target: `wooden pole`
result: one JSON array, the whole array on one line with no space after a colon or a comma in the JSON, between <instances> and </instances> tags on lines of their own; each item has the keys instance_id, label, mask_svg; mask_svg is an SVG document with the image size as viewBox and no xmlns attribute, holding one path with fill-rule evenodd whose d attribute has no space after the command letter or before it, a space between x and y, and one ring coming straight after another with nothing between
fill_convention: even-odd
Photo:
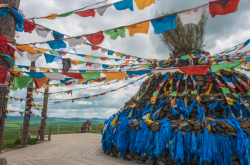
<instances>
[{"instance_id":1,"label":"wooden pole","mask_svg":"<svg viewBox=\"0 0 250 165\"><path fill-rule=\"evenodd\" d=\"M27 99L25 108L25 112L23 124L23 129L22 136L21 145L27 145L27 143L29 135L29 130L30 114L31 106L29 106L31 103L31 99ZM32 94L33 88L30 87L33 87L33 81L27 88L27 98L31 98ZM31 61L31 66L34 67L35 67L35 61ZM34 72L32 69L31 72Z\"/></svg>"},{"instance_id":2,"label":"wooden pole","mask_svg":"<svg viewBox=\"0 0 250 165\"><path fill-rule=\"evenodd\" d=\"M5 19L5 17L0 17L0 34L11 38L13 39L15 34L16 24L16 22L14 17L12 14L8 13L8 15ZM8 92L7 89L7 87L0 87L0 154L1 152L3 139L5 120L5 118L3 114L5 107L7 108L7 102L5 98L6 92ZM19 6L20 0L1 0L0 3L1 4L8 4L13 6L17 8L19 8ZM3 57L0 55L0 66L2 66L9 69L10 68L9 64L5 61ZM1 54L1 51L0 53Z\"/></svg>"},{"instance_id":3,"label":"wooden pole","mask_svg":"<svg viewBox=\"0 0 250 165\"><path fill-rule=\"evenodd\" d=\"M40 141L44 141L45 133L46 125L46 121L45 116L47 116L47 110L48 104L43 104L43 107L42 116L45 118L41 119L41 128L40 137ZM44 92L44 99L43 103L47 103L48 101L48 99L49 87L47 87ZM48 82L47 80L46 85L49 85L49 81Z\"/></svg>"}]
</instances>

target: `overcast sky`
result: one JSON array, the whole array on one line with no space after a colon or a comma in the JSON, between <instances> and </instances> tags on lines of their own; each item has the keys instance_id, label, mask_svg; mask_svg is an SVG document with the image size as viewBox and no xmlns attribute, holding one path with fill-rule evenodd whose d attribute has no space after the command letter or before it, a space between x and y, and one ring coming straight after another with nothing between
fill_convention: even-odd
<instances>
[{"instance_id":1,"label":"overcast sky","mask_svg":"<svg viewBox=\"0 0 250 165\"><path fill-rule=\"evenodd\" d=\"M154 4L144 9L139 11L135 3L133 12L128 9L121 11L116 10L113 6L107 9L103 17L96 14L95 18L90 17L84 18L74 14L65 18L58 18L54 20L40 19L36 19L35 22L49 28L71 36L75 36L92 33L102 30L111 29L116 27L128 25L155 17L156 12L160 13L164 12L179 11L199 6L209 2L208 0L159 0ZM207 7L206 12L208 16L204 45L206 45L205 50L210 52L210 54L215 54L221 52L226 49L243 42L250 38L250 2L247 0L240 0L238 12L227 15L211 17ZM107 118L118 111L123 106L125 102L135 94L143 80L120 90L106 95L86 100L75 101L74 103L69 102L53 105L49 105L48 113L48 117L71 117L92 118L96 117L101 118ZM164 59L168 58L169 51L160 40L158 36L154 34L152 25L150 24L149 34L136 34L132 37L129 36L128 31L126 31L126 38L119 37L115 40L111 40L108 35L100 46L113 50L130 55L146 58L153 58ZM98 2L97 0L45 0L41 1L27 0L21 0L20 6L27 18L36 17L40 17L55 13L60 14L73 10ZM67 99L92 95L108 91L124 85L136 79L135 78L128 81L120 82L109 86L97 87L73 92L73 95L61 94L51 95L50 99ZM15 38L20 45L21 44L51 40L54 38L50 35L46 38L39 37L34 30L32 34L24 33L19 33L19 38ZM75 48L76 52L89 55L104 56L108 57L108 54L104 54L99 50L93 52L89 46L83 45ZM61 68L62 64L54 62L47 65L44 57L40 57L36 62L36 67L46 67ZM25 109L25 102L8 101L8 109L22 111ZM67 87L51 87L49 92L54 92L80 88L84 85L76 85ZM26 88L15 92L11 92L10 96L26 98ZM17 65L30 65L30 62L24 53L24 57L20 57L16 62ZM72 69L93 69L82 65L72 66ZM86 60L83 58L68 55L66 56L76 60ZM40 115L41 111L32 110L34 114ZM49 48L47 44L43 45L37 45L38 47ZM37 98L42 98L44 95L33 95ZM241 51L250 50L250 46L248 46ZM107 4L112 3L118 0L109 0ZM51 84L58 83L52 80ZM19 115L17 112L10 115ZM43 88L38 91L44 92ZM101 62L98 59L94 62ZM106 5L104 3L97 6ZM115 62L111 64L120 64Z\"/></svg>"}]
</instances>

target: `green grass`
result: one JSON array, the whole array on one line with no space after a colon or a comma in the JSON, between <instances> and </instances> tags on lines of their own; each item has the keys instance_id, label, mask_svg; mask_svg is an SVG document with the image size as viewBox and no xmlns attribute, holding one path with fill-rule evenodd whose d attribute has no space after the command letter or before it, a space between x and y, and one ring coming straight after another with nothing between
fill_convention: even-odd
<instances>
[{"instance_id":1,"label":"green grass","mask_svg":"<svg viewBox=\"0 0 250 165\"><path fill-rule=\"evenodd\" d=\"M19 138L16 139L14 140L15 139L11 140L7 140L3 141L2 149L15 148L19 145L21 145L21 139ZM28 145L32 145L37 144L35 143L39 140L36 138L29 138L27 143Z\"/></svg>"}]
</instances>

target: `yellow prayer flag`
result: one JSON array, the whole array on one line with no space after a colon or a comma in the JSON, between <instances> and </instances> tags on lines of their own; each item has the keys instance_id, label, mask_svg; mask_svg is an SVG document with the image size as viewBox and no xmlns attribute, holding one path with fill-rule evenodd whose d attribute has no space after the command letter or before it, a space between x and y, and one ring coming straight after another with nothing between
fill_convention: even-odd
<instances>
[{"instance_id":1,"label":"yellow prayer flag","mask_svg":"<svg viewBox=\"0 0 250 165\"><path fill-rule=\"evenodd\" d=\"M15 60L19 58L15 55L13 56L15 56Z\"/></svg>"},{"instance_id":2,"label":"yellow prayer flag","mask_svg":"<svg viewBox=\"0 0 250 165\"><path fill-rule=\"evenodd\" d=\"M134 0L139 10L142 10L147 7L154 3L155 4L156 3L155 0Z\"/></svg>"},{"instance_id":3,"label":"yellow prayer flag","mask_svg":"<svg viewBox=\"0 0 250 165\"><path fill-rule=\"evenodd\" d=\"M229 101L231 102L235 101L234 100L228 97L226 97L226 99L229 103Z\"/></svg>"},{"instance_id":4,"label":"yellow prayer flag","mask_svg":"<svg viewBox=\"0 0 250 165\"><path fill-rule=\"evenodd\" d=\"M221 71L217 71L214 73L218 76L222 76L220 72Z\"/></svg>"},{"instance_id":5,"label":"yellow prayer flag","mask_svg":"<svg viewBox=\"0 0 250 165\"><path fill-rule=\"evenodd\" d=\"M202 99L201 98L199 95L197 95L196 100L200 103Z\"/></svg>"},{"instance_id":6,"label":"yellow prayer flag","mask_svg":"<svg viewBox=\"0 0 250 165\"><path fill-rule=\"evenodd\" d=\"M48 51L48 49L37 48L39 49L36 50L43 53Z\"/></svg>"},{"instance_id":7,"label":"yellow prayer flag","mask_svg":"<svg viewBox=\"0 0 250 165\"><path fill-rule=\"evenodd\" d=\"M155 123L151 120L150 119L150 115L152 114L149 114L147 118L147 124L150 124Z\"/></svg>"},{"instance_id":8,"label":"yellow prayer flag","mask_svg":"<svg viewBox=\"0 0 250 165\"><path fill-rule=\"evenodd\" d=\"M77 60L72 60L71 58L71 63L74 65L78 65L79 63L79 61Z\"/></svg>"},{"instance_id":9,"label":"yellow prayer flag","mask_svg":"<svg viewBox=\"0 0 250 165\"><path fill-rule=\"evenodd\" d=\"M38 107L42 107L44 105L37 105Z\"/></svg>"},{"instance_id":10,"label":"yellow prayer flag","mask_svg":"<svg viewBox=\"0 0 250 165\"><path fill-rule=\"evenodd\" d=\"M78 79L78 82L81 84L87 81L86 79Z\"/></svg>"},{"instance_id":11,"label":"yellow prayer flag","mask_svg":"<svg viewBox=\"0 0 250 165\"><path fill-rule=\"evenodd\" d=\"M130 104L130 107L134 108L136 105L134 102L131 106Z\"/></svg>"},{"instance_id":12,"label":"yellow prayer flag","mask_svg":"<svg viewBox=\"0 0 250 165\"><path fill-rule=\"evenodd\" d=\"M151 104L154 104L156 100L156 96L152 96L154 97L151 97Z\"/></svg>"},{"instance_id":13,"label":"yellow prayer flag","mask_svg":"<svg viewBox=\"0 0 250 165\"><path fill-rule=\"evenodd\" d=\"M34 66L30 66L29 69L31 71L36 71L36 68Z\"/></svg>"},{"instance_id":14,"label":"yellow prayer flag","mask_svg":"<svg viewBox=\"0 0 250 165\"><path fill-rule=\"evenodd\" d=\"M55 19L57 16L57 14L51 14L49 15L41 18L43 18L52 20Z\"/></svg>"},{"instance_id":15,"label":"yellow prayer flag","mask_svg":"<svg viewBox=\"0 0 250 165\"><path fill-rule=\"evenodd\" d=\"M114 72L116 73L112 72L106 72L102 73L105 74L107 81L111 81L117 79L121 79L127 77L127 74L124 72Z\"/></svg>"},{"instance_id":16,"label":"yellow prayer flag","mask_svg":"<svg viewBox=\"0 0 250 165\"><path fill-rule=\"evenodd\" d=\"M92 70L88 70L85 72L95 72Z\"/></svg>"},{"instance_id":17,"label":"yellow prayer flag","mask_svg":"<svg viewBox=\"0 0 250 165\"><path fill-rule=\"evenodd\" d=\"M117 65L109 65L109 67L115 67Z\"/></svg>"},{"instance_id":18,"label":"yellow prayer flag","mask_svg":"<svg viewBox=\"0 0 250 165\"><path fill-rule=\"evenodd\" d=\"M92 56L85 55L85 58L92 59Z\"/></svg>"},{"instance_id":19,"label":"yellow prayer flag","mask_svg":"<svg viewBox=\"0 0 250 165\"><path fill-rule=\"evenodd\" d=\"M128 26L126 26L126 29L129 30L129 35L132 36L136 33L139 33L148 34L149 27L150 21L145 22L141 23Z\"/></svg>"},{"instance_id":20,"label":"yellow prayer flag","mask_svg":"<svg viewBox=\"0 0 250 165\"><path fill-rule=\"evenodd\" d=\"M89 83L94 83L96 81L94 80L90 80Z\"/></svg>"},{"instance_id":21,"label":"yellow prayer flag","mask_svg":"<svg viewBox=\"0 0 250 165\"><path fill-rule=\"evenodd\" d=\"M122 53L116 52L116 56L119 57L123 56L122 55Z\"/></svg>"},{"instance_id":22,"label":"yellow prayer flag","mask_svg":"<svg viewBox=\"0 0 250 165\"><path fill-rule=\"evenodd\" d=\"M40 53L38 51L29 45L17 45L16 47L21 50L25 51L32 55Z\"/></svg>"},{"instance_id":23,"label":"yellow prayer flag","mask_svg":"<svg viewBox=\"0 0 250 165\"><path fill-rule=\"evenodd\" d=\"M35 110L37 110L37 107L34 107Z\"/></svg>"},{"instance_id":24,"label":"yellow prayer flag","mask_svg":"<svg viewBox=\"0 0 250 165\"><path fill-rule=\"evenodd\" d=\"M42 87L46 89L49 87L52 87L52 85L43 85Z\"/></svg>"},{"instance_id":25,"label":"yellow prayer flag","mask_svg":"<svg viewBox=\"0 0 250 165\"><path fill-rule=\"evenodd\" d=\"M51 69L48 68L40 68L39 67L40 71L46 72Z\"/></svg>"},{"instance_id":26,"label":"yellow prayer flag","mask_svg":"<svg viewBox=\"0 0 250 165\"><path fill-rule=\"evenodd\" d=\"M90 96L90 98L95 98L95 96Z\"/></svg>"},{"instance_id":27,"label":"yellow prayer flag","mask_svg":"<svg viewBox=\"0 0 250 165\"><path fill-rule=\"evenodd\" d=\"M247 59L245 58L240 59L241 62L243 62Z\"/></svg>"}]
</instances>

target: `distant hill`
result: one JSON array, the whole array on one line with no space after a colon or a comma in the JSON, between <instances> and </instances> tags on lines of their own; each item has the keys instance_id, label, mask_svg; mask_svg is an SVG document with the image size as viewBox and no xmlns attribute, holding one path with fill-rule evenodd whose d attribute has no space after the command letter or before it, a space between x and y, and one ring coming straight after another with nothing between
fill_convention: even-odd
<instances>
[{"instance_id":1,"label":"distant hill","mask_svg":"<svg viewBox=\"0 0 250 165\"><path fill-rule=\"evenodd\" d=\"M46 120L47 127L48 126L54 126L52 127L59 125L82 125L85 121L90 120L92 124L102 124L104 123L106 119L100 118L62 118L48 117ZM6 120L5 128L6 127L20 127L23 123L24 116L8 116ZM37 117L30 117L30 126L32 127L39 126L40 124L41 118Z\"/></svg>"}]
</instances>

